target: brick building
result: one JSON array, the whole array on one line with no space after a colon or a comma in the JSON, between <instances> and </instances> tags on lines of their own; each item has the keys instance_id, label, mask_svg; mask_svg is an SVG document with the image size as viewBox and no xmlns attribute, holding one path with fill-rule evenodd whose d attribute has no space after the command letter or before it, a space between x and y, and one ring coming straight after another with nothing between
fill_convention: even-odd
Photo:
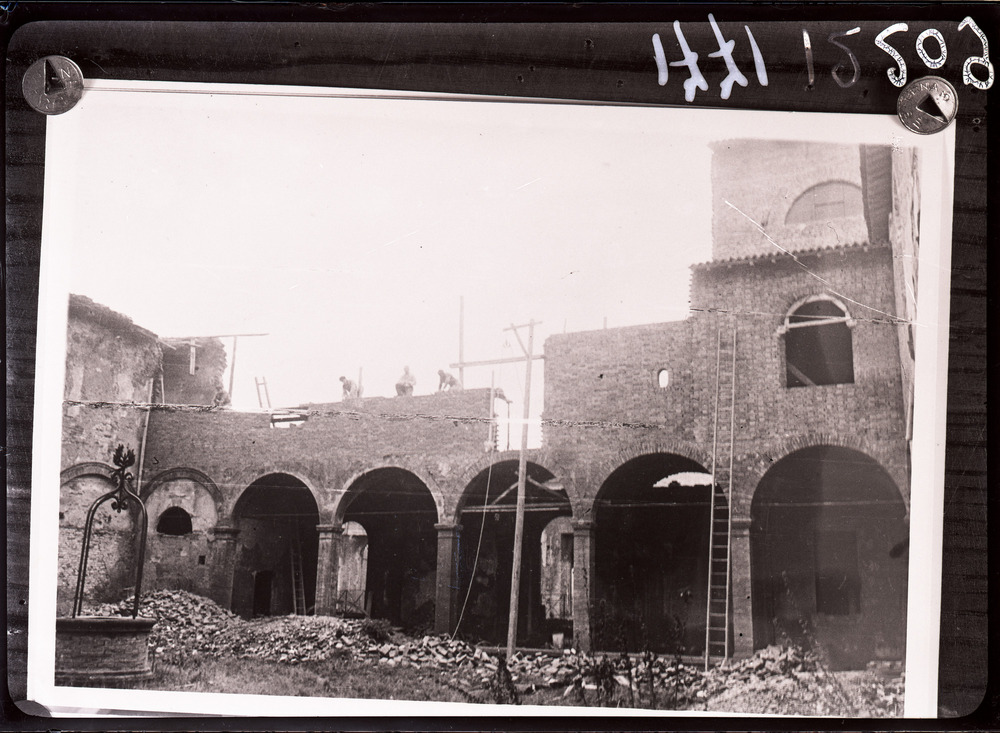
<instances>
[{"instance_id":1,"label":"brick building","mask_svg":"<svg viewBox=\"0 0 1000 733\"><path fill-rule=\"evenodd\" d=\"M901 659L904 650L909 443L913 367L911 327L918 207L914 154L905 150L740 140L713 146L713 259L692 269L691 316L685 321L557 335L546 340L543 446L529 455L519 643L540 644L554 631L566 630L584 648L745 654L770 643L791 640L820 646L834 666L853 667L875 658ZM146 575L152 587L185 588L206 595L242 614L367 612L402 625L453 632L499 644L506 636L518 456L493 450L489 389L303 406L297 423L283 429L267 414L210 409L225 363L211 339L165 343L118 315L75 297L71 305L65 423L62 556L72 557L86 481L98 488L111 470L99 464L118 441L140 446L140 488L151 518ZM93 600L122 590L109 571L96 569ZM126 351L95 359L96 350L73 346L113 339ZM127 564L122 542L109 544L107 568ZM179 368L179 348L205 372ZM60 606L71 591L60 562ZM150 409L127 402L163 402Z\"/></svg>"}]
</instances>

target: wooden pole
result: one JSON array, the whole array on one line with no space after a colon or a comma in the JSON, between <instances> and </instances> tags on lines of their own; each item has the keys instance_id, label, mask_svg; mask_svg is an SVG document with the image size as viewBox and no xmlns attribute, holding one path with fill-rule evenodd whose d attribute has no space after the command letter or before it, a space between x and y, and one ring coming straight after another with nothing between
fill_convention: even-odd
<instances>
[{"instance_id":1,"label":"wooden pole","mask_svg":"<svg viewBox=\"0 0 1000 733\"><path fill-rule=\"evenodd\" d=\"M518 620L519 600L526 491L526 477L528 426L530 414L530 390L532 366L533 338L535 322L531 320L528 325L528 345L526 349L517 332L517 327L513 326L509 329L513 331L526 356L526 368L522 434L519 460L517 498L515 524L509 618L507 645L507 660L511 659L516 643Z\"/></svg>"},{"instance_id":2,"label":"wooden pole","mask_svg":"<svg viewBox=\"0 0 1000 733\"><path fill-rule=\"evenodd\" d=\"M236 354L238 335L233 335L233 345L230 371L229 392L230 404L232 404L236 358Z\"/></svg>"},{"instance_id":3,"label":"wooden pole","mask_svg":"<svg viewBox=\"0 0 1000 733\"><path fill-rule=\"evenodd\" d=\"M459 342L458 346L459 356L459 380L463 386L465 385L464 368L464 296L460 296L459 321ZM492 403L491 408L492 411Z\"/></svg>"}]
</instances>

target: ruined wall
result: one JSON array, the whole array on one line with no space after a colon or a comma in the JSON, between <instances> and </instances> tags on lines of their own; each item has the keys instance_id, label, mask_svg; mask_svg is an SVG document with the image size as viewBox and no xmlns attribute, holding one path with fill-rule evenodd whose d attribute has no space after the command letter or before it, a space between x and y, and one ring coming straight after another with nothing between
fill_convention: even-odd
<instances>
[{"instance_id":1,"label":"ruined wall","mask_svg":"<svg viewBox=\"0 0 1000 733\"><path fill-rule=\"evenodd\" d=\"M131 320L82 296L70 295L64 400L98 404L65 404L63 411L62 469L87 461L110 462L115 447L120 443L131 446L138 454L146 412L144 408L115 403L148 403L153 380L159 370L160 348L155 335L133 324Z\"/></svg>"},{"instance_id":2,"label":"ruined wall","mask_svg":"<svg viewBox=\"0 0 1000 733\"><path fill-rule=\"evenodd\" d=\"M163 383L164 391L163 402L168 404L213 405L220 392L224 391L223 376L227 363L225 348L221 340L217 338L193 338L191 339L169 339L163 350ZM191 348L195 350L193 373L191 367Z\"/></svg>"},{"instance_id":3,"label":"ruined wall","mask_svg":"<svg viewBox=\"0 0 1000 733\"><path fill-rule=\"evenodd\" d=\"M774 253L777 248L763 236L754 223L758 224L785 250L794 251L867 242L868 238L863 212L859 210L856 215L800 224L785 224L787 213L799 196L815 185L829 181L843 181L861 186L861 178L858 147L812 143L753 140L728 140L713 144L712 180L713 190L713 260L717 261Z\"/></svg>"},{"instance_id":4,"label":"ruined wall","mask_svg":"<svg viewBox=\"0 0 1000 733\"><path fill-rule=\"evenodd\" d=\"M58 560L57 611L61 616L71 610L86 514L92 502L114 487L109 479L113 452L119 443L131 447L139 454L147 410L140 406L149 400L151 386L159 368L160 348L155 335L135 325L131 320L83 296L70 295L62 435L60 511ZM121 599L135 581L135 517L127 512L115 513L108 502L101 506L95 519L85 597L88 604Z\"/></svg>"}]
</instances>

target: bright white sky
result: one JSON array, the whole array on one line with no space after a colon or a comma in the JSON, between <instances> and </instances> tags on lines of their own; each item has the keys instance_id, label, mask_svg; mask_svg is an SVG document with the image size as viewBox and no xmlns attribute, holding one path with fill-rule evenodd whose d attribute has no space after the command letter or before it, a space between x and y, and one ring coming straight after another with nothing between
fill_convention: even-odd
<instances>
[{"instance_id":1,"label":"bright white sky","mask_svg":"<svg viewBox=\"0 0 1000 733\"><path fill-rule=\"evenodd\" d=\"M90 89L73 111L50 121L50 136L63 132L78 175L66 181L65 212L46 212L73 220L71 292L87 295L164 337L265 332L268 337L239 340L233 406L257 408L254 377L266 377L273 406L340 400L340 374L355 378L363 368L366 396L391 395L404 364L417 376L417 395L437 389L437 370L458 359L459 297L465 297L465 358L471 361L521 355L515 339L501 329L536 318L536 353L550 333L645 323L685 318L690 263L710 259L710 140L720 133L689 122L678 110L519 103L147 93ZM466 387L489 387L493 369L519 415L524 376L523 366L466 369ZM534 413L541 409L541 364L533 376Z\"/></svg>"}]
</instances>

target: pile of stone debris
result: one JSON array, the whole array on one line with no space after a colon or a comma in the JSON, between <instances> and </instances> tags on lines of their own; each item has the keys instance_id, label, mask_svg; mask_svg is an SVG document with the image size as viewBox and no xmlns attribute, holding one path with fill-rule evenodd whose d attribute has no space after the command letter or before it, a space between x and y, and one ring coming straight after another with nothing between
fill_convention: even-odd
<instances>
[{"instance_id":1,"label":"pile of stone debris","mask_svg":"<svg viewBox=\"0 0 1000 733\"><path fill-rule=\"evenodd\" d=\"M823 664L817 654L795 647L774 645L758 651L752 657L715 668L704 674L701 698L710 710L744 713L852 716L892 716L902 714L904 681L901 674L878 677L870 671L832 672Z\"/></svg>"},{"instance_id":2,"label":"pile of stone debris","mask_svg":"<svg viewBox=\"0 0 1000 733\"><path fill-rule=\"evenodd\" d=\"M772 646L757 652L754 656L703 672L700 665L684 664L680 659L654 655L587 654L573 649L517 651L505 662L520 696L548 688L566 697L575 692L590 705L602 701L652 699L671 707L754 713L869 714L871 710L893 714L902 704L902 678L876 680L870 673L863 684L845 688L840 677L827 671L815 655L792 647ZM293 664L348 659L391 667L414 667L445 674L453 684L474 697L496 684L503 656L498 650L477 647L445 635L409 636L380 622L332 617L286 616L244 620L205 598L183 591L157 591L143 596L139 614L158 619L149 639L153 661L177 665L200 655L241 657ZM97 615L130 615L132 604L125 602L99 607Z\"/></svg>"}]
</instances>

